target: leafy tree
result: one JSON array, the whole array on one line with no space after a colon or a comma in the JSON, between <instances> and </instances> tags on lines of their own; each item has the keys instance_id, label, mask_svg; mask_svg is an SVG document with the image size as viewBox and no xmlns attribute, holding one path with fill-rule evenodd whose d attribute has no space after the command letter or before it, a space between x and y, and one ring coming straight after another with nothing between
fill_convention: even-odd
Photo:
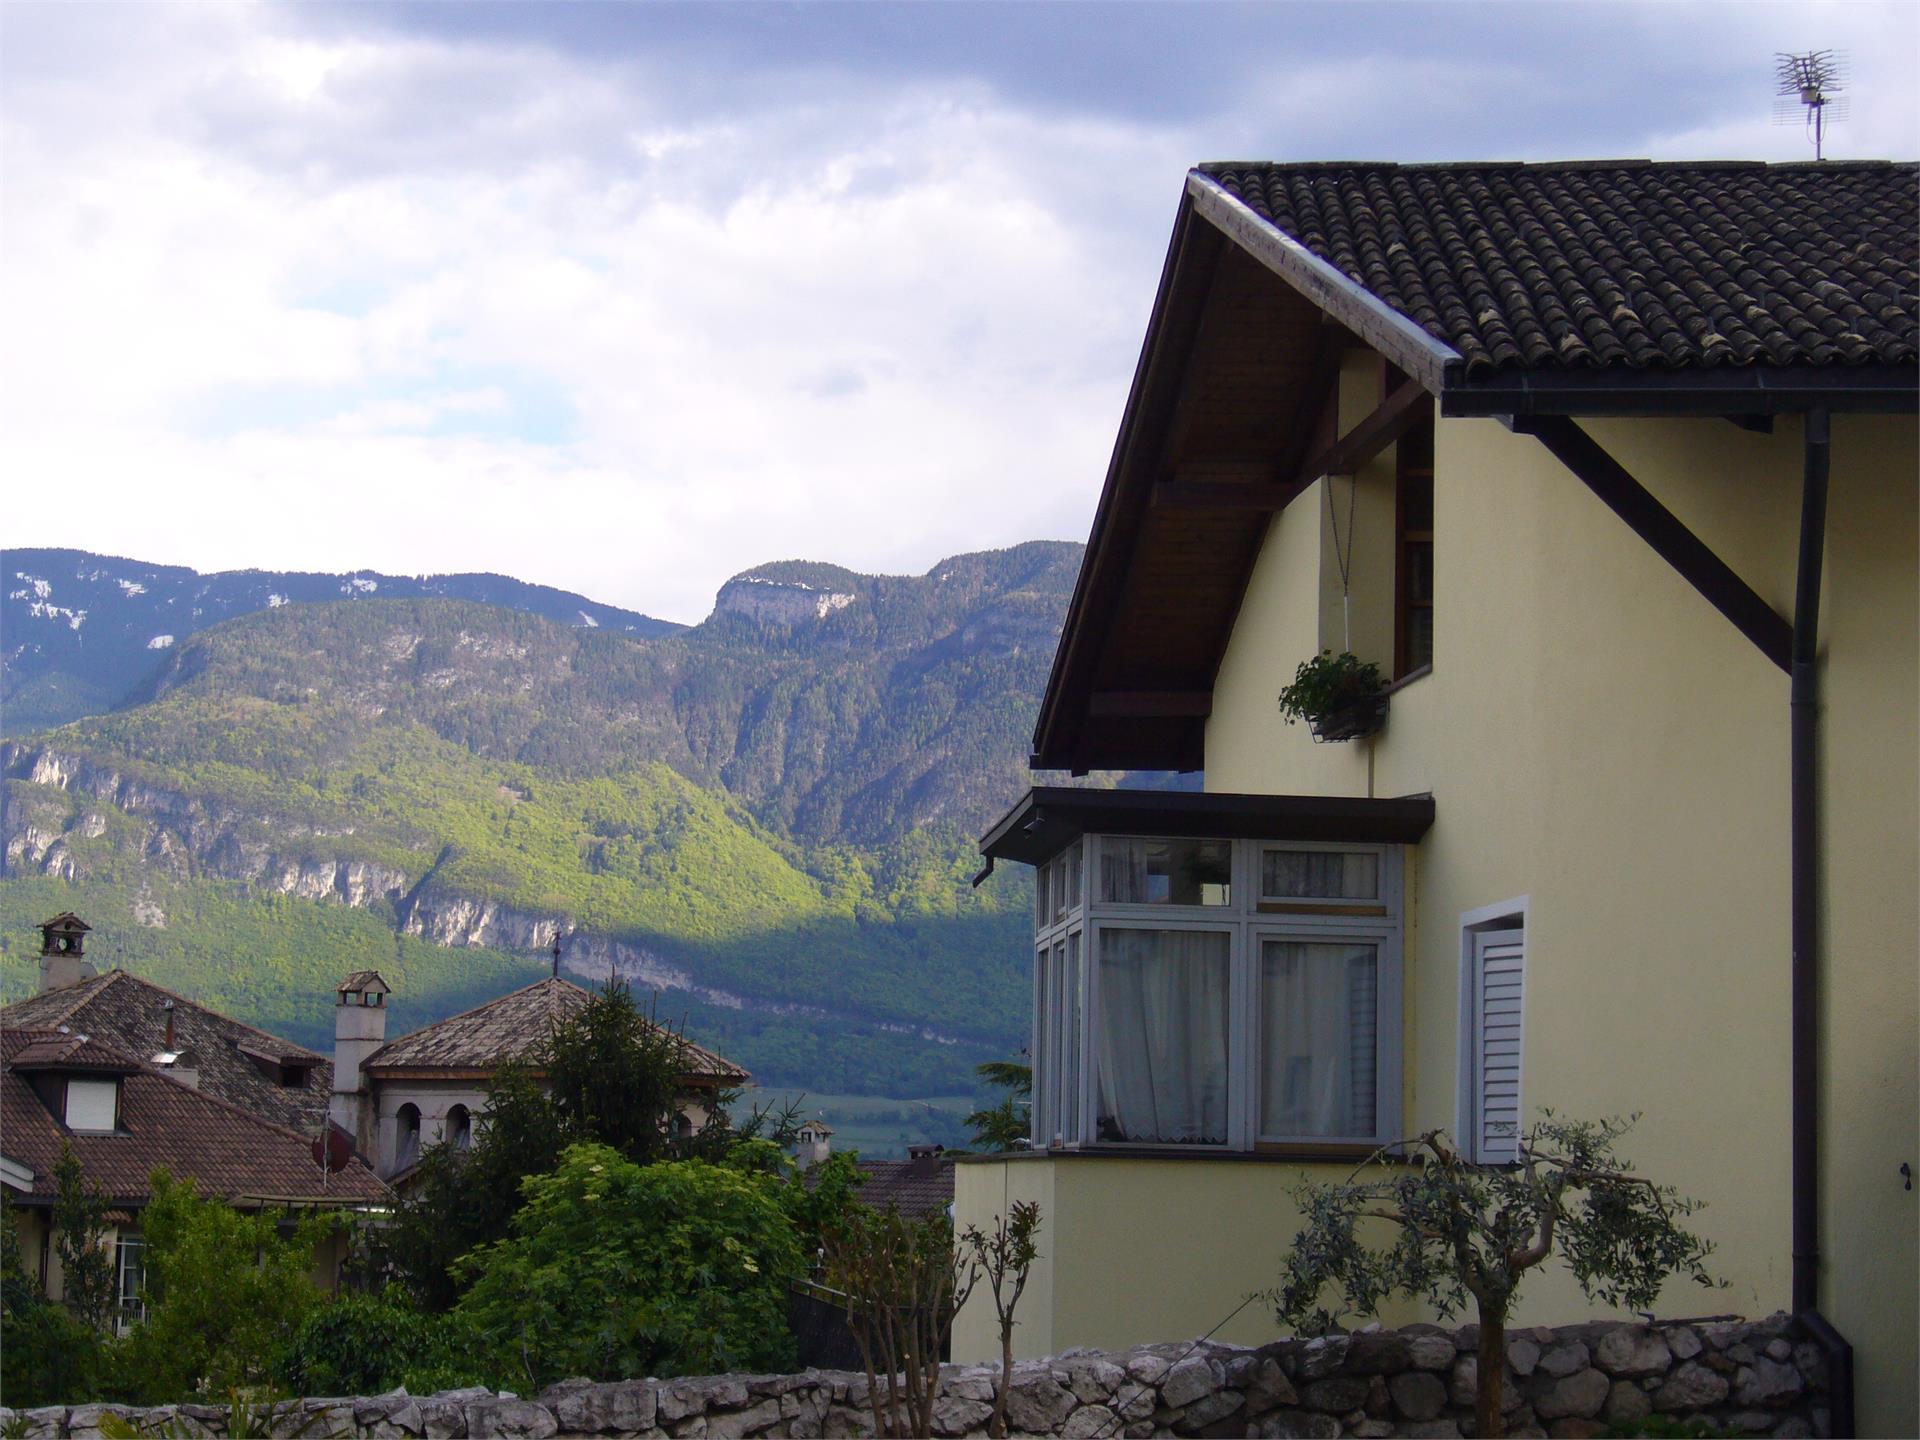
<instances>
[{"instance_id":1,"label":"leafy tree","mask_svg":"<svg viewBox=\"0 0 1920 1440\"><path fill-rule=\"evenodd\" d=\"M288 1222L288 1233L282 1234L283 1217L267 1211L241 1211L216 1198L199 1198L191 1181L175 1182L163 1169L153 1176L154 1197L142 1215L146 1244L146 1319L117 1347L115 1390L144 1404L180 1401L255 1385L271 1377L275 1362L322 1298L311 1277L316 1248L338 1224L334 1216L311 1213Z\"/></svg>"},{"instance_id":2,"label":"leafy tree","mask_svg":"<svg viewBox=\"0 0 1920 1440\"><path fill-rule=\"evenodd\" d=\"M941 1361L956 1315L978 1282L979 1266L954 1240L952 1225L943 1212L909 1220L892 1204L883 1213L857 1206L826 1245L826 1281L844 1294L848 1321L862 1355L876 1436L901 1437L931 1435Z\"/></svg>"},{"instance_id":3,"label":"leafy tree","mask_svg":"<svg viewBox=\"0 0 1920 1440\"><path fill-rule=\"evenodd\" d=\"M345 1293L309 1312L280 1363L279 1378L295 1395L365 1395L382 1393L401 1385L418 1394L486 1380L484 1361L470 1332L450 1316L426 1314L408 1303L404 1295L392 1291L375 1294Z\"/></svg>"},{"instance_id":4,"label":"leafy tree","mask_svg":"<svg viewBox=\"0 0 1920 1440\"><path fill-rule=\"evenodd\" d=\"M1283 1324L1331 1328L1338 1316L1321 1305L1322 1294L1332 1288L1348 1310L1370 1315L1392 1294L1424 1298L1445 1318L1473 1297L1479 1320L1475 1435L1502 1437L1505 1328L1524 1273L1557 1252L1589 1298L1614 1308L1649 1309L1668 1277L1684 1274L1704 1285L1713 1284L1702 1265L1712 1246L1679 1224L1698 1204L1631 1172L1612 1147L1631 1121L1557 1121L1549 1114L1521 1139L1518 1165L1478 1165L1465 1160L1441 1130L1406 1141L1407 1155L1380 1179L1306 1188L1300 1196L1306 1224L1294 1239L1280 1286L1268 1293ZM1369 1247L1357 1233L1364 1221L1384 1222L1385 1245Z\"/></svg>"},{"instance_id":5,"label":"leafy tree","mask_svg":"<svg viewBox=\"0 0 1920 1440\"><path fill-rule=\"evenodd\" d=\"M637 1165L606 1145L569 1146L554 1174L529 1178L512 1237L480 1248L456 1267L470 1284L454 1313L481 1335L498 1363L534 1389L575 1374L599 1379L785 1368L793 1362L793 1342L785 1318L787 1285L802 1272L801 1254L772 1177L692 1160Z\"/></svg>"},{"instance_id":6,"label":"leafy tree","mask_svg":"<svg viewBox=\"0 0 1920 1440\"><path fill-rule=\"evenodd\" d=\"M86 1176L70 1144L64 1144L54 1170L56 1192L51 1218L54 1248L61 1264L63 1293L67 1307L83 1324L99 1332L111 1328L117 1309L117 1280L114 1250L108 1243L107 1198Z\"/></svg>"},{"instance_id":7,"label":"leafy tree","mask_svg":"<svg viewBox=\"0 0 1920 1440\"><path fill-rule=\"evenodd\" d=\"M94 1391L103 1348L102 1335L47 1298L39 1282L26 1270L13 1204L0 1195L0 1402L16 1410L83 1398Z\"/></svg>"},{"instance_id":8,"label":"leafy tree","mask_svg":"<svg viewBox=\"0 0 1920 1440\"><path fill-rule=\"evenodd\" d=\"M487 1112L468 1151L443 1143L428 1148L390 1226L372 1238L379 1261L425 1310L442 1311L459 1296L455 1262L478 1247L505 1239L522 1201L525 1178L551 1172L568 1144L604 1144L637 1164L673 1155L697 1154L718 1160L736 1137L722 1107L699 1135L675 1137L675 1120L689 1103L720 1104L727 1096L698 1095L684 1083L685 1041L640 1012L627 985L615 978L578 1013L563 1022L526 1062L500 1067L489 1084Z\"/></svg>"},{"instance_id":9,"label":"leafy tree","mask_svg":"<svg viewBox=\"0 0 1920 1440\"><path fill-rule=\"evenodd\" d=\"M995 1309L1003 1357L988 1434L1004 1438L1008 1433L1006 1412L1011 1385L1012 1343L1017 1306L1039 1253L1036 1240L1041 1218L1040 1206L1035 1202L1014 1202L1006 1215L995 1216L995 1228L990 1234L972 1225L960 1237L963 1248L984 1275Z\"/></svg>"},{"instance_id":10,"label":"leafy tree","mask_svg":"<svg viewBox=\"0 0 1920 1440\"><path fill-rule=\"evenodd\" d=\"M1031 1134L1030 1116L1033 1075L1032 1066L1008 1061L993 1061L976 1066L976 1073L988 1083L1009 1091L999 1105L968 1114L965 1123L972 1129L975 1146L989 1151L1004 1152L1024 1148Z\"/></svg>"}]
</instances>

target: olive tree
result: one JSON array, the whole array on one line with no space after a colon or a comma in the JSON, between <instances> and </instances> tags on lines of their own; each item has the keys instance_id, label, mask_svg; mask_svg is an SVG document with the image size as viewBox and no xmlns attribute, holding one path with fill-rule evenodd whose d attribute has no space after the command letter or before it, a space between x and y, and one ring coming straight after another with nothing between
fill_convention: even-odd
<instances>
[{"instance_id":1,"label":"olive tree","mask_svg":"<svg viewBox=\"0 0 1920 1440\"><path fill-rule=\"evenodd\" d=\"M1378 1178L1306 1188L1299 1193L1305 1224L1295 1238L1278 1287L1266 1294L1283 1325L1331 1330L1341 1313L1374 1314L1384 1300L1397 1295L1424 1299L1444 1318L1475 1302L1479 1320L1475 1435L1502 1437L1505 1328L1525 1272L1558 1254L1589 1299L1614 1308L1648 1309L1668 1278L1681 1274L1712 1286L1703 1264L1712 1246L1679 1223L1700 1205L1633 1172L1612 1147L1633 1121L1564 1122L1548 1114L1521 1137L1514 1164L1476 1164L1464 1159L1444 1131L1435 1130L1385 1148L1361 1169L1381 1168ZM1339 1297L1335 1309L1321 1303L1328 1291Z\"/></svg>"}]
</instances>

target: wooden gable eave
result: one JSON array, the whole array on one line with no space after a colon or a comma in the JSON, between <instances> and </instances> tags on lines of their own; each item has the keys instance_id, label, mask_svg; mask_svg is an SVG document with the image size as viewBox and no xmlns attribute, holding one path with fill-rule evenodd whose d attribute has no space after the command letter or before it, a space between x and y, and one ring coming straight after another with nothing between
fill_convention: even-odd
<instances>
[{"instance_id":1,"label":"wooden gable eave","mask_svg":"<svg viewBox=\"0 0 1920 1440\"><path fill-rule=\"evenodd\" d=\"M1334 440L1330 414L1341 354L1360 339L1194 208L1191 186L1183 198L1156 302L1038 722L1030 765L1036 769L1198 769L1202 764L1207 707L1192 696L1209 696L1271 518L1316 478L1303 472Z\"/></svg>"}]
</instances>

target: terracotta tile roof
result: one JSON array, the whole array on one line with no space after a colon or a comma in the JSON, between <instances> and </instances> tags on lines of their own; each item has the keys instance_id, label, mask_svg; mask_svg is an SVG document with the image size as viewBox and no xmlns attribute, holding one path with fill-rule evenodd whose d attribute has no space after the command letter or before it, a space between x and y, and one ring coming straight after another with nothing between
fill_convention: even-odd
<instances>
[{"instance_id":1,"label":"terracotta tile roof","mask_svg":"<svg viewBox=\"0 0 1920 1440\"><path fill-rule=\"evenodd\" d=\"M861 1203L879 1211L896 1204L903 1215L911 1218L944 1211L953 1203L955 1191L954 1159L942 1153L901 1160L859 1160L858 1167L868 1178L855 1194ZM810 1189L814 1180L813 1169L809 1169L806 1179Z\"/></svg>"},{"instance_id":2,"label":"terracotta tile roof","mask_svg":"<svg viewBox=\"0 0 1920 1440\"><path fill-rule=\"evenodd\" d=\"M333 1072L329 1058L240 1022L125 970L113 970L66 988L42 993L0 1009L0 1027L17 1028L68 1029L95 1036L146 1064L166 1047L166 1000L174 1002L174 1050L188 1052L199 1072L199 1089L272 1122L305 1132L326 1112ZM261 1066L290 1066L304 1072L304 1084L284 1087Z\"/></svg>"},{"instance_id":3,"label":"terracotta tile roof","mask_svg":"<svg viewBox=\"0 0 1920 1440\"><path fill-rule=\"evenodd\" d=\"M391 1196L364 1162L352 1158L344 1169L324 1175L313 1159L310 1137L272 1123L209 1094L185 1086L91 1038L85 1051L108 1054L131 1071L121 1083L121 1134L70 1133L42 1100L26 1076L12 1068L16 1056L39 1053L70 1038L55 1031L8 1028L0 1031L0 1053L8 1063L0 1078L0 1134L6 1157L34 1170L33 1199L50 1199L54 1192L53 1172L65 1145L70 1144L88 1177L117 1205L138 1207L151 1198L150 1176L157 1167L197 1182L201 1193L236 1201L284 1200L302 1203L341 1204L380 1203Z\"/></svg>"},{"instance_id":4,"label":"terracotta tile roof","mask_svg":"<svg viewBox=\"0 0 1920 1440\"><path fill-rule=\"evenodd\" d=\"M562 978L550 978L515 991L479 1007L430 1025L385 1045L368 1058L364 1067L372 1072L429 1069L488 1071L508 1060L528 1059L559 1022L583 1010L594 993ZM687 1075L733 1085L750 1079L748 1072L710 1051L686 1041Z\"/></svg>"},{"instance_id":5,"label":"terracotta tile roof","mask_svg":"<svg viewBox=\"0 0 1920 1440\"><path fill-rule=\"evenodd\" d=\"M1916 252L1920 245L1920 170L1913 164L1854 162L1791 164L1620 161L1534 164L1214 163L1197 167L1254 211L1464 357L1468 374L1527 369L1706 369L1724 366L1912 364L1920 353Z\"/></svg>"}]
</instances>

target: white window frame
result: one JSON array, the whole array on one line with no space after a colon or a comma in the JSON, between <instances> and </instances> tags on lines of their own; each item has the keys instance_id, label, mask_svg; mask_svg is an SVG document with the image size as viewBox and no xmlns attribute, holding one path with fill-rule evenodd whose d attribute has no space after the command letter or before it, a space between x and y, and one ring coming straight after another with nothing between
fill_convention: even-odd
<instances>
[{"instance_id":1,"label":"white window frame","mask_svg":"<svg viewBox=\"0 0 1920 1440\"><path fill-rule=\"evenodd\" d=\"M145 1259L146 1241L138 1231L122 1231L117 1233L115 1241L115 1332L124 1336L146 1319L146 1305L143 1296L146 1268ZM137 1251L140 1280L132 1296L127 1293L128 1254Z\"/></svg>"},{"instance_id":2,"label":"white window frame","mask_svg":"<svg viewBox=\"0 0 1920 1440\"><path fill-rule=\"evenodd\" d=\"M1488 932L1516 931L1521 934L1526 960L1531 959L1530 895L1524 895L1461 913L1459 920L1460 942L1456 1116L1456 1143L1470 1163L1482 1163L1483 1152L1478 1126L1478 1078L1476 1004L1477 937ZM1524 1114L1527 988L1523 979L1521 1007L1521 1095Z\"/></svg>"},{"instance_id":3,"label":"white window frame","mask_svg":"<svg viewBox=\"0 0 1920 1440\"><path fill-rule=\"evenodd\" d=\"M1118 839L1161 838L1220 840L1231 846L1232 905L1101 904L1096 891L1101 834L1083 835L1076 858L1082 904L1034 935L1032 1058L1035 1072L1032 1142L1036 1147L1094 1148L1167 1152L1166 1144L1100 1140L1097 1133L1101 931L1110 928L1228 933L1231 1005L1228 1038L1229 1132L1222 1146L1180 1146L1181 1152L1218 1153L1382 1146L1399 1137L1403 1104L1404 1046L1404 909L1406 849L1401 845L1238 839L1221 836L1170 837L1114 836ZM1258 1105L1263 1018L1257 992L1261 942L1270 939L1308 942L1350 939L1377 947L1376 1133L1364 1136L1261 1137ZM1330 898L1321 902L1289 898L1286 913L1262 912L1259 880L1265 850L1372 853L1380 857L1378 902ZM1045 980L1054 947L1075 931L1080 933L1078 1123L1069 1134L1061 1123L1070 1106L1060 1084L1060 1063L1067 1039L1063 1028L1041 1012L1059 991ZM1385 914L1342 915L1339 908L1376 903Z\"/></svg>"}]
</instances>

